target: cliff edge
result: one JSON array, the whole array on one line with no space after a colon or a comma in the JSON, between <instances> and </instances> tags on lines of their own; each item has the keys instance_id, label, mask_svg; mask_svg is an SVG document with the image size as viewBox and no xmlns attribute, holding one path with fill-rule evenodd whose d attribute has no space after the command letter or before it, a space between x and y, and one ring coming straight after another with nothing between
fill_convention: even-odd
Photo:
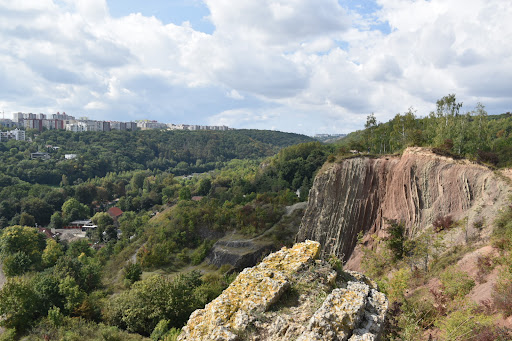
<instances>
[{"instance_id":1,"label":"cliff edge","mask_svg":"<svg viewBox=\"0 0 512 341\"><path fill-rule=\"evenodd\" d=\"M466 236L480 232L473 227L477 221L489 217L494 217L498 208L503 206L510 191L508 184L487 167L464 160L456 160L434 154L428 148L407 148L401 156L390 156L377 158L361 157L347 159L337 163L327 164L317 175L309 195L308 205L296 238L298 242L308 239L319 241L323 246L321 253L323 257L333 254L348 261L361 234L382 234L388 219L405 222L407 236L415 236L418 232L431 225L437 217L451 216L455 220L466 219Z\"/></svg>"},{"instance_id":2,"label":"cliff edge","mask_svg":"<svg viewBox=\"0 0 512 341\"><path fill-rule=\"evenodd\" d=\"M328 340L378 340L383 324L388 305L386 297L378 291L375 283L356 272L338 272L326 262L316 259L320 250L320 243L306 241L291 248L284 248L268 256L257 266L245 269L223 293L204 308L196 311L191 315L178 340L230 340Z\"/></svg>"}]
</instances>

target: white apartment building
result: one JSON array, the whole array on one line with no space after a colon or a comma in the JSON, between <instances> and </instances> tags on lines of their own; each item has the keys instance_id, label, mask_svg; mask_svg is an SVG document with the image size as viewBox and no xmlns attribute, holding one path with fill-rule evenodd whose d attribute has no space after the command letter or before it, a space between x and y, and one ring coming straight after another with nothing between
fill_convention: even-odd
<instances>
[{"instance_id":1,"label":"white apartment building","mask_svg":"<svg viewBox=\"0 0 512 341\"><path fill-rule=\"evenodd\" d=\"M14 139L14 140L25 141L26 139L25 131L23 130L16 129L6 132L0 132L0 141L3 142Z\"/></svg>"}]
</instances>

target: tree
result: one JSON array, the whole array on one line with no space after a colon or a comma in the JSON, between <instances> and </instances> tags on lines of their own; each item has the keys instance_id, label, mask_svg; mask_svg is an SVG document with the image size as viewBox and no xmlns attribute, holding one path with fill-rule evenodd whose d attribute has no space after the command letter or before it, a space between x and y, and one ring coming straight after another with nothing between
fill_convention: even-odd
<instances>
[{"instance_id":1,"label":"tree","mask_svg":"<svg viewBox=\"0 0 512 341\"><path fill-rule=\"evenodd\" d=\"M62 213L64 222L69 222L78 219L86 219L89 215L89 209L86 205L82 204L75 198L69 198L62 206Z\"/></svg>"},{"instance_id":2,"label":"tree","mask_svg":"<svg viewBox=\"0 0 512 341\"><path fill-rule=\"evenodd\" d=\"M59 287L59 292L65 299L64 309L70 314L73 314L78 307L79 307L86 297L86 293L80 289L74 278L70 276L67 276L60 282Z\"/></svg>"},{"instance_id":3,"label":"tree","mask_svg":"<svg viewBox=\"0 0 512 341\"><path fill-rule=\"evenodd\" d=\"M374 132L377 125L377 121L375 116L373 112L372 114L368 115L367 118L365 125L365 136L367 148L370 150L373 149L374 145L374 134L375 136Z\"/></svg>"},{"instance_id":4,"label":"tree","mask_svg":"<svg viewBox=\"0 0 512 341\"><path fill-rule=\"evenodd\" d=\"M450 94L445 96L436 102L437 106L437 110L436 112L438 119L438 124L436 134L436 138L435 143L439 145L446 139L453 138L454 129L453 128L454 122L454 118L457 117L462 106L462 103L457 103L455 94Z\"/></svg>"},{"instance_id":5,"label":"tree","mask_svg":"<svg viewBox=\"0 0 512 341\"><path fill-rule=\"evenodd\" d=\"M1 216L0 219L0 229L2 229L6 227L7 227L8 223L7 219L3 216Z\"/></svg>"},{"instance_id":6,"label":"tree","mask_svg":"<svg viewBox=\"0 0 512 341\"><path fill-rule=\"evenodd\" d=\"M34 227L35 225L35 217L25 212L22 212L20 217L19 224L23 226L29 226Z\"/></svg>"},{"instance_id":7,"label":"tree","mask_svg":"<svg viewBox=\"0 0 512 341\"><path fill-rule=\"evenodd\" d=\"M19 265L20 260L27 259L19 253L24 253L29 260L27 267L40 264L41 260L41 256L46 244L44 236L35 229L31 227L17 225L6 228L0 237L0 255L4 260L8 257L13 257L13 255L18 254L16 261Z\"/></svg>"},{"instance_id":8,"label":"tree","mask_svg":"<svg viewBox=\"0 0 512 341\"><path fill-rule=\"evenodd\" d=\"M29 269L32 264L31 260L27 254L21 250L17 252L3 257L3 269L6 275L10 277L15 276L19 276L30 270Z\"/></svg>"},{"instance_id":9,"label":"tree","mask_svg":"<svg viewBox=\"0 0 512 341\"><path fill-rule=\"evenodd\" d=\"M211 182L210 178L202 178L199 184L198 195L208 195L209 191L210 193L211 186Z\"/></svg>"},{"instance_id":10,"label":"tree","mask_svg":"<svg viewBox=\"0 0 512 341\"><path fill-rule=\"evenodd\" d=\"M168 319L171 323L171 327L181 327L187 320L189 316L195 309L205 304L197 296L195 290L202 284L200 272L192 272L187 274L179 274L173 279L171 279L156 275L134 283L130 290L123 292L108 302L105 311L106 320L110 323L126 329L131 332L137 332L149 336L161 319Z\"/></svg>"},{"instance_id":11,"label":"tree","mask_svg":"<svg viewBox=\"0 0 512 341\"><path fill-rule=\"evenodd\" d=\"M15 277L7 280L4 286L0 291L0 316L4 317L0 324L7 328L13 328L18 331L22 331L28 328L33 321L37 311L38 305L37 295L35 289L28 280L22 277Z\"/></svg>"},{"instance_id":12,"label":"tree","mask_svg":"<svg viewBox=\"0 0 512 341\"><path fill-rule=\"evenodd\" d=\"M51 216L49 228L59 229L63 229L62 228L64 224L61 213L60 212L56 212Z\"/></svg>"},{"instance_id":13,"label":"tree","mask_svg":"<svg viewBox=\"0 0 512 341\"><path fill-rule=\"evenodd\" d=\"M182 200L191 200L191 194L190 190L187 186L183 186L185 187L182 187L179 193L179 199Z\"/></svg>"},{"instance_id":14,"label":"tree","mask_svg":"<svg viewBox=\"0 0 512 341\"><path fill-rule=\"evenodd\" d=\"M402 259L405 253L405 249L404 244L406 239L405 234L405 226L403 222L399 222L395 220L391 220L388 222L390 225L387 230L389 236L386 241L389 248L392 251L395 261Z\"/></svg>"},{"instance_id":15,"label":"tree","mask_svg":"<svg viewBox=\"0 0 512 341\"><path fill-rule=\"evenodd\" d=\"M23 213L26 213L32 216L39 225L46 226L50 222L50 218L53 210L53 208L43 200L39 198L30 197L22 201L22 219L23 217ZM30 224L29 226L34 226L34 224ZM20 222L20 224L24 224Z\"/></svg>"},{"instance_id":16,"label":"tree","mask_svg":"<svg viewBox=\"0 0 512 341\"><path fill-rule=\"evenodd\" d=\"M42 256L43 265L46 267L50 267L54 265L55 265L59 258L63 256L64 254L63 247L53 239L47 239L46 242L46 247L43 251Z\"/></svg>"},{"instance_id":17,"label":"tree","mask_svg":"<svg viewBox=\"0 0 512 341\"><path fill-rule=\"evenodd\" d=\"M114 222L112 218L108 213L104 212L97 212L91 219L95 225L97 225L100 229L104 230L107 226L112 225L113 225Z\"/></svg>"}]
</instances>

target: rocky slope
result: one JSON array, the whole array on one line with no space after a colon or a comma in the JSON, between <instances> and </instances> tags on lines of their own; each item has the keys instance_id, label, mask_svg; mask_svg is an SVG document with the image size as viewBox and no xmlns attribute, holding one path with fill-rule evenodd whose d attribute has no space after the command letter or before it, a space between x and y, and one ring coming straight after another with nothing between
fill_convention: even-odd
<instances>
[{"instance_id":1,"label":"rocky slope","mask_svg":"<svg viewBox=\"0 0 512 341\"><path fill-rule=\"evenodd\" d=\"M486 217L493 217L497 209L503 205L510 192L509 187L504 180L486 167L463 160L457 160L437 155L425 148L409 148L400 156L375 158L359 157L325 165L315 178L314 184L310 192L308 206L302 221L296 240L301 241L308 239L319 241L323 245L322 256L334 254L348 261L353 251L360 233L382 235L388 219L393 219L405 222L407 234L413 236L430 225L438 217L450 216L455 220L466 219L465 237L480 232L473 227L475 222ZM463 236L454 236L454 243Z\"/></svg>"},{"instance_id":2,"label":"rocky slope","mask_svg":"<svg viewBox=\"0 0 512 341\"><path fill-rule=\"evenodd\" d=\"M204 308L193 313L178 340L303 340L378 340L388 306L387 298L378 291L375 283L358 273L336 272L327 262L315 259L319 255L320 245L316 242L307 241L296 245L290 249L285 248L268 256L257 266L245 269L223 293Z\"/></svg>"}]
</instances>

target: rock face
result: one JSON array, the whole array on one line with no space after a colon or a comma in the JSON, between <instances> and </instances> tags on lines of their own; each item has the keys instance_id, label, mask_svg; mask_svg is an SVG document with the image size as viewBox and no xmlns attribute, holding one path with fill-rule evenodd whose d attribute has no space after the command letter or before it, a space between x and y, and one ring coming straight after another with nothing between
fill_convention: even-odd
<instances>
[{"instance_id":1,"label":"rock face","mask_svg":"<svg viewBox=\"0 0 512 341\"><path fill-rule=\"evenodd\" d=\"M233 241L219 240L213 246L206 259L207 263L215 265L219 267L225 264L231 265L235 271L239 271L249 266L256 264L262 257L264 255L268 254L273 248L273 242L264 242L248 240L237 240Z\"/></svg>"},{"instance_id":2,"label":"rock face","mask_svg":"<svg viewBox=\"0 0 512 341\"><path fill-rule=\"evenodd\" d=\"M327 340L378 340L388 306L387 298L377 290L376 284L357 272L343 272L339 274L326 262L316 259L320 250L319 242L306 241L289 249L285 248L268 256L257 266L245 269L223 293L204 308L193 313L178 340L212 341L231 340Z\"/></svg>"},{"instance_id":3,"label":"rock face","mask_svg":"<svg viewBox=\"0 0 512 341\"><path fill-rule=\"evenodd\" d=\"M392 219L405 222L407 234L412 237L419 231L431 225L437 217L450 215L455 221L467 217L467 233L472 233L473 222L486 216L493 216L497 208L503 203L509 192L509 186L486 167L466 161L459 161L436 155L424 148L408 148L401 157L383 157L375 159L364 157L348 159L338 163L329 164L317 175L309 195L308 206L304 215L296 240L301 241L308 239L319 241L323 245L322 256L335 254L345 260L349 259L356 244L359 233L381 233L388 219Z\"/></svg>"}]
</instances>

